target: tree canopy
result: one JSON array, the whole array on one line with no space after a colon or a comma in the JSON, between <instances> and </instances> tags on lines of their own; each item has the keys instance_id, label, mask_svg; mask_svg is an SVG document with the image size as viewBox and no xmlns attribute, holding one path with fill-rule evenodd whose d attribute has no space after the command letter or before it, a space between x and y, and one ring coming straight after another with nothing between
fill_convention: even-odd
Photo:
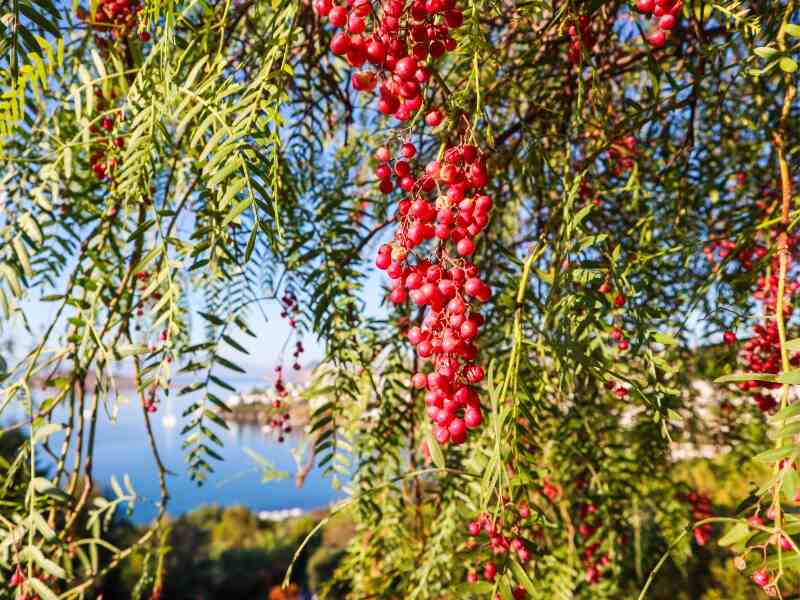
<instances>
[{"instance_id":1,"label":"tree canopy","mask_svg":"<svg viewBox=\"0 0 800 600\"><path fill-rule=\"evenodd\" d=\"M106 539L112 516L137 496L119 485L109 500L94 495L93 452L99 413L119 400L117 373L131 372L146 425L167 393L179 396L187 470L200 484L214 466L232 373L245 371L232 356L264 348L252 328L263 304L279 303L294 330L295 357L303 352L301 337L319 340L325 354L306 395L324 399L308 418L317 463L329 475L347 481L359 528L329 586L353 598L626 598L648 593L666 560L680 568L704 545L722 545L754 588L784 599L798 593L798 408L794 392L800 355L793 301L799 287L797 218L798 108L796 93L800 11L794 1L608 0L403 0L305 1L43 0L3 0L0 4L0 336L12 337L16 351L0 356L1 408L23 407L26 421L3 425L3 438L23 430L30 435L3 458L0 566L10 584L0 598L90 598L95 584L136 550L163 556L161 544L169 485L154 437L141 441L161 478L160 518L134 543L119 548ZM677 448L724 451L738 470L762 463L752 493L732 500L736 510L716 515L703 492L681 479ZM370 281L382 281L384 306L378 314L365 310ZM40 328L31 324L35 302L51 303L54 317ZM276 423L287 408L275 402ZM160 590L160 574L146 584Z\"/></svg>"}]
</instances>

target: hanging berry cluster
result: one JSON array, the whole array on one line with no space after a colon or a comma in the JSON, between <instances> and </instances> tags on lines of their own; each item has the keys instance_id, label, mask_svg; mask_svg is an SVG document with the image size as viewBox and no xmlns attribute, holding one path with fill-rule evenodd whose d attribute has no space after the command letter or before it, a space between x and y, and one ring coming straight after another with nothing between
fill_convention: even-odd
<instances>
[{"instance_id":1,"label":"hanging berry cluster","mask_svg":"<svg viewBox=\"0 0 800 600\"><path fill-rule=\"evenodd\" d=\"M698 522L712 517L710 497L697 491L692 491L681 497L689 503L691 510L692 522ZM694 528L693 532L695 541L700 546L704 546L710 541L712 532L712 523L706 523Z\"/></svg>"},{"instance_id":2,"label":"hanging berry cluster","mask_svg":"<svg viewBox=\"0 0 800 600\"><path fill-rule=\"evenodd\" d=\"M713 239L709 244L704 247L704 254L709 263L713 264L712 269L716 273L719 269L718 260L723 260L729 257L735 250L737 246L735 241L727 239ZM739 267L744 271L751 271L753 267L753 258L759 260L765 257L768 252L764 246L756 245L755 248L745 248L740 250L735 258L739 261Z\"/></svg>"},{"instance_id":3,"label":"hanging berry cluster","mask_svg":"<svg viewBox=\"0 0 800 600\"><path fill-rule=\"evenodd\" d=\"M272 407L276 411L270 419L270 425L273 431L277 433L277 442L285 442L284 435L292 431L289 412L284 400L289 394L284 378L282 364L278 364L275 368L276 377L274 387L277 396L272 403ZM287 288L280 300L281 306L281 318L286 320L292 331L287 342L291 339L292 335L297 334L297 328L296 315L300 309L298 299L291 288ZM299 339L295 341L293 355L293 370L298 371L302 368L299 361L304 349L303 342Z\"/></svg>"},{"instance_id":4,"label":"hanging berry cluster","mask_svg":"<svg viewBox=\"0 0 800 600\"><path fill-rule=\"evenodd\" d=\"M480 402L473 386L484 378L484 369L474 362L479 351L473 342L484 320L477 309L477 304L489 300L491 292L487 284L480 279L477 267L467 258L475 251L475 238L488 223L493 200L481 192L488 180L485 165L476 147L467 143L447 148L442 161L434 160L428 163L419 179L414 178L407 160L396 160L393 171L401 178L400 188L408 187L410 195L399 202L396 218L397 224L394 241L379 248L376 265L386 271L393 283L390 299L394 304L403 304L409 299L417 306L427 309L420 325L414 325L406 332L420 359L432 361L432 371L415 373L412 381L415 389L426 389L427 414L434 423L434 436L439 444L465 442L468 429L476 427L482 422ZM426 241L436 239L435 258L416 255ZM379 151L379 158L388 158L377 168L386 167L391 155ZM402 156L414 156L410 151ZM407 178L414 180L407 186ZM428 195L436 195L432 202Z\"/></svg>"},{"instance_id":5,"label":"hanging berry cluster","mask_svg":"<svg viewBox=\"0 0 800 600\"><path fill-rule=\"evenodd\" d=\"M122 115L119 109L113 109L113 103L116 97L112 92L107 99L101 88L95 88L95 107L99 114L105 113L90 129L93 136L92 154L90 156L90 167L98 181L113 179L113 175L118 163L117 155L124 146L124 138L118 135L116 120L122 120Z\"/></svg>"},{"instance_id":6,"label":"hanging berry cluster","mask_svg":"<svg viewBox=\"0 0 800 600\"><path fill-rule=\"evenodd\" d=\"M421 168L415 161L419 149L407 140L400 145L397 158L389 147L381 147L375 154L380 191L388 194L399 188L407 195L398 202L395 220L397 224L393 242L380 246L375 264L394 281L389 299L396 304L410 302L424 310L422 322L406 332L420 359L431 361L431 369L413 375L413 387L426 390L427 413L434 424L434 436L439 444L464 443L468 431L482 422L481 406L475 387L484 377L484 369L475 362L479 349L473 344L483 320L476 306L490 299L492 291L479 276L477 267L468 259L475 251L477 235L486 227L493 202L483 191L489 180L484 153L468 140L468 126L457 142L447 141L439 157ZM352 84L357 91L372 91L379 85L378 111L406 122L423 108L423 87L431 81L434 61L457 46L449 32L463 23L463 15L452 0L416 0L409 5L403 0L385 0L371 22L374 27L368 34L368 17L373 14L370 0L356 0L347 6L333 6L330 0L316 0L314 9L336 27L346 29L333 35L330 46L335 55L343 55L351 66L358 68L368 62L376 69L353 73ZM446 118L439 109L427 110L424 121L427 126L438 127ZM432 254L425 242L436 244Z\"/></svg>"},{"instance_id":7,"label":"hanging berry cluster","mask_svg":"<svg viewBox=\"0 0 800 600\"><path fill-rule=\"evenodd\" d=\"M763 306L764 324L756 324L753 328L754 335L742 344L741 358L745 363L748 372L777 374L781 368L781 353L777 322L775 318L778 296L779 278L777 274L779 270L779 258L777 253L770 262L768 271L757 278L757 288L752 297ZM777 402L769 391L781 386L777 383L751 380L739 384L740 389L749 392L761 411L767 412L776 408ZM788 322L794 312L791 303L792 297L800 288L800 284L794 281L788 281L784 289L783 312L784 319ZM789 251L787 270L791 268L794 256L798 249L798 236L792 235L788 237ZM794 366L800 365L800 353L795 353L790 358L790 363Z\"/></svg>"},{"instance_id":8,"label":"hanging berry cluster","mask_svg":"<svg viewBox=\"0 0 800 600\"><path fill-rule=\"evenodd\" d=\"M392 115L402 121L408 121L423 104L422 89L431 77L429 67L422 64L425 60L432 61L455 49L456 43L449 32L463 23L463 14L454 4L454 0L416 0L409 6L402 0L386 0L378 11L372 32L368 33L367 17L373 14L371 0L351 0L348 6L333 5L332 0L315 0L314 8L321 17L326 17L334 27L344 29L332 37L330 45L332 53L345 57L351 67L360 68L368 62L375 69L353 72L352 85L356 91L372 92L380 81L380 100L377 107L383 114Z\"/></svg>"},{"instance_id":9,"label":"hanging berry cluster","mask_svg":"<svg viewBox=\"0 0 800 600\"><path fill-rule=\"evenodd\" d=\"M637 0L636 5L638 10L647 15L651 15L656 21L657 28L647 37L648 43L655 48L660 48L664 46L667 38L667 34L676 27L678 15L682 13L683 5L683 0Z\"/></svg>"},{"instance_id":10,"label":"hanging berry cluster","mask_svg":"<svg viewBox=\"0 0 800 600\"><path fill-rule=\"evenodd\" d=\"M81 6L76 11L76 16L90 25L97 33L95 38L99 48L106 49L110 43L124 38L137 27L138 15L142 8L142 4L134 0L98 0L95 13L86 12ZM141 41L148 41L150 37L147 32L143 32L139 34Z\"/></svg>"},{"instance_id":11,"label":"hanging berry cluster","mask_svg":"<svg viewBox=\"0 0 800 600\"><path fill-rule=\"evenodd\" d=\"M575 65L580 63L582 50L590 51L596 42L596 37L590 28L590 20L588 16L582 15L577 18L577 24L570 25L568 29L568 34L571 40L568 47L568 59L571 64Z\"/></svg>"},{"instance_id":12,"label":"hanging berry cluster","mask_svg":"<svg viewBox=\"0 0 800 600\"><path fill-rule=\"evenodd\" d=\"M615 176L619 176L630 170L634 167L637 148L637 139L632 135L627 135L612 144L608 151L608 153L611 163L610 167L612 172Z\"/></svg>"},{"instance_id":13,"label":"hanging berry cluster","mask_svg":"<svg viewBox=\"0 0 800 600\"><path fill-rule=\"evenodd\" d=\"M282 365L275 366L276 377L275 390L279 397L274 400L272 405L276 412L272 416L270 420L270 425L273 432L277 433L277 440L280 444L285 441L284 435L291 432L290 415L284 404L283 400L288 394L283 378L282 371Z\"/></svg>"},{"instance_id":14,"label":"hanging berry cluster","mask_svg":"<svg viewBox=\"0 0 800 600\"><path fill-rule=\"evenodd\" d=\"M745 365L745 372L769 374L777 374L781 369L781 349L775 312L778 304L779 272L779 255L775 255L765 263L763 274L758 276L752 297L760 306L764 321L753 326L753 335L742 343L740 358ZM736 270L751 271L754 266L753 261L765 258L768 253L766 246L758 242L736 252L737 244L729 239L716 239L704 247L704 254L715 272L719 270L718 260L728 259L737 261ZM769 412L777 408L777 402L770 390L780 388L780 384L766 381L750 380L738 383L739 389L748 393L762 412ZM784 288L783 306L784 320L788 322L793 313L792 298L800 289L800 284L790 276ZM787 236L789 254L787 271L791 271L800 255L800 236L793 234ZM729 345L737 344L737 336L731 330L723 333L723 341ZM794 366L800 365L800 353L793 353L789 362ZM777 231L773 231L770 235L774 244Z\"/></svg>"},{"instance_id":15,"label":"hanging berry cluster","mask_svg":"<svg viewBox=\"0 0 800 600\"><path fill-rule=\"evenodd\" d=\"M296 325L297 327L296 316L299 311L299 304L296 296L291 288L288 287L281 299L282 310L280 316L287 321L290 328L296 332ZM297 371L301 369L299 359L304 351L302 340L295 340L295 348L293 354L293 369Z\"/></svg>"},{"instance_id":16,"label":"hanging berry cluster","mask_svg":"<svg viewBox=\"0 0 800 600\"><path fill-rule=\"evenodd\" d=\"M467 532L470 537L466 544L467 549L473 552L481 551L495 557L482 563L476 568L468 568L467 581L472 584L482 579L490 583L494 582L499 572L510 568L510 561L515 560L524 565L531 559L531 552L525 539L533 536L532 531L527 521L532 513L526 503L515 507L510 505L505 512L505 517L492 518L484 513L467 525ZM522 585L517 585L512 592L515 599L525 598L526 594ZM488 538L488 542L481 543L482 533Z\"/></svg>"},{"instance_id":17,"label":"hanging berry cluster","mask_svg":"<svg viewBox=\"0 0 800 600\"><path fill-rule=\"evenodd\" d=\"M162 295L160 292L154 291L148 297L141 297L136 305L136 317L143 317L147 302L155 306L161 299ZM149 271L141 271L135 274L136 281L141 287L143 292L149 287L151 279Z\"/></svg>"}]
</instances>

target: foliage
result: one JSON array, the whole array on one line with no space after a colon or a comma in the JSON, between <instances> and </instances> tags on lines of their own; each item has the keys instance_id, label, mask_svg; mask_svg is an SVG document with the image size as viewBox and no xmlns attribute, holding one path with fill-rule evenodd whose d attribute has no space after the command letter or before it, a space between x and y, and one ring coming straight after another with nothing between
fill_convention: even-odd
<instances>
[{"instance_id":1,"label":"foliage","mask_svg":"<svg viewBox=\"0 0 800 600\"><path fill-rule=\"evenodd\" d=\"M433 66L422 110L399 127L354 90L351 68L328 50L333 33L317 7L294 0L94 2L89 5L3 0L0 4L0 312L4 336L15 331L15 353L2 356L0 410L26 416L3 427L2 440L23 430L30 436L4 461L0 567L14 582L0 598L29 593L45 600L83 598L130 556L140 561L138 590L154 597L188 585L170 562L187 559L170 535L209 536L212 576L247 596L265 534L242 512L216 514L210 533L168 519L169 485L149 421L166 394L176 394L183 408L182 438L190 475L201 484L216 464L231 374L245 371L236 358L259 347L253 331L263 305L290 293L299 300L294 331L319 338L326 356L307 392L315 459L336 486L348 481L356 532L328 587L354 598L527 597L622 598L655 591L671 569L683 572L693 551L686 533L716 522L716 540L735 554L740 587L789 598L798 566L796 445L797 318L790 309L798 275L796 86L800 16L795 1L680 3L667 45L643 40L650 28L629 2L458 1L465 22L449 29L456 46ZM484 420L464 444L440 445L411 376L428 368L403 338L426 310L400 298L395 308L370 309L374 254L402 220L395 211L400 192L379 193L372 153L379 146L414 141L420 168L466 140L476 145L491 177L485 189L494 206L475 241L475 267L493 292L479 308L485 323L477 340L486 377L476 389ZM139 501L135 481L114 481L110 499L95 494L94 441L102 410L114 414L124 395L115 377L130 371L149 437L143 441L160 479L159 515L151 527L118 541L112 534L115 517ZM676 465L685 449L729 452L732 461L717 476L735 479L752 459L765 466L749 495L714 499L732 508L710 517L686 503L692 491ZM486 538L466 535L471 523L520 539L518 550L493 557ZM285 563L309 522L279 549ZM714 564L716 577L733 580L729 564ZM244 532L233 549L222 548L232 531ZM422 117L435 106L443 123ZM490 561L500 565L497 575L485 576ZM443 244L427 255L441 261Z\"/></svg>"},{"instance_id":2,"label":"foliage","mask_svg":"<svg viewBox=\"0 0 800 600\"><path fill-rule=\"evenodd\" d=\"M321 516L314 514L277 523L259 521L255 514L242 507L221 508L210 506L197 509L171 522L168 543L171 549L164 563L164 579L163 596L173 598L192 598L201 595L208 599L236 597L266 597L271 588L278 587L295 549ZM297 581L305 587L318 578L318 572L326 573L326 564L336 561L336 557L347 540L346 536L332 534L336 527L331 527L323 536L318 536L305 553L297 571ZM140 551L132 555L119 572L105 578L98 589L107 597L126 597L143 574L146 552ZM337 522L348 517L342 514Z\"/></svg>"}]
</instances>

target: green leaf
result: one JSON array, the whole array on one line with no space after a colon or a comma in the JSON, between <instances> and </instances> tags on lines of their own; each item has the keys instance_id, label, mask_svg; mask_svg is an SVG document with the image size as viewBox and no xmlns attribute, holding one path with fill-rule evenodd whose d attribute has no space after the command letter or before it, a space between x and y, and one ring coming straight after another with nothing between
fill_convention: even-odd
<instances>
[{"instance_id":1,"label":"green leaf","mask_svg":"<svg viewBox=\"0 0 800 600\"><path fill-rule=\"evenodd\" d=\"M753 458L756 462L767 463L773 463L791 456L797 452L797 448L789 446L785 447L777 448L760 453Z\"/></svg>"},{"instance_id":2,"label":"green leaf","mask_svg":"<svg viewBox=\"0 0 800 600\"><path fill-rule=\"evenodd\" d=\"M206 312L198 311L198 312L202 317L213 325L220 326L225 325L225 321L215 315Z\"/></svg>"},{"instance_id":3,"label":"green leaf","mask_svg":"<svg viewBox=\"0 0 800 600\"><path fill-rule=\"evenodd\" d=\"M793 73L797 71L798 66L794 59L788 57L784 57L780 59L779 65L782 70L787 73Z\"/></svg>"},{"instance_id":4,"label":"green leaf","mask_svg":"<svg viewBox=\"0 0 800 600\"><path fill-rule=\"evenodd\" d=\"M463 583L456 587L454 591L456 595L452 598L465 598L474 597L478 595L489 594L494 590L493 585L486 581L480 581L473 583Z\"/></svg>"},{"instance_id":5,"label":"green leaf","mask_svg":"<svg viewBox=\"0 0 800 600\"><path fill-rule=\"evenodd\" d=\"M54 539L56 535L55 531L50 527L42 516L41 513L34 511L30 516L33 525L42 535L45 539L50 540Z\"/></svg>"},{"instance_id":6,"label":"green leaf","mask_svg":"<svg viewBox=\"0 0 800 600\"><path fill-rule=\"evenodd\" d=\"M243 346L234 340L234 339L227 335L222 335L222 339L228 344L240 352L248 355L250 354Z\"/></svg>"},{"instance_id":7,"label":"green leaf","mask_svg":"<svg viewBox=\"0 0 800 600\"><path fill-rule=\"evenodd\" d=\"M33 578L27 582L40 598L42 600L58 600L58 596L38 578Z\"/></svg>"},{"instance_id":8,"label":"green leaf","mask_svg":"<svg viewBox=\"0 0 800 600\"><path fill-rule=\"evenodd\" d=\"M758 381L775 382L777 381L777 375L764 373L742 373L740 374L733 374L720 377L714 380L714 383L731 383L749 381L754 380Z\"/></svg>"},{"instance_id":9,"label":"green leaf","mask_svg":"<svg viewBox=\"0 0 800 600\"><path fill-rule=\"evenodd\" d=\"M747 523L742 522L738 522L724 535L718 540L718 544L724 547L733 545L747 538L753 533Z\"/></svg>"},{"instance_id":10,"label":"green leaf","mask_svg":"<svg viewBox=\"0 0 800 600\"><path fill-rule=\"evenodd\" d=\"M20 236L16 236L12 239L12 243L16 255L23 269L25 276L31 278L33 274L28 253Z\"/></svg>"},{"instance_id":11,"label":"green leaf","mask_svg":"<svg viewBox=\"0 0 800 600\"><path fill-rule=\"evenodd\" d=\"M794 370L785 372L780 374L776 377L776 381L780 383L795 385L800 384L800 369L796 369Z\"/></svg>"},{"instance_id":12,"label":"green leaf","mask_svg":"<svg viewBox=\"0 0 800 600\"><path fill-rule=\"evenodd\" d=\"M246 374L245 370L229 360L221 356L217 355L215 358L215 362L231 370L238 372L242 374Z\"/></svg>"},{"instance_id":13,"label":"green leaf","mask_svg":"<svg viewBox=\"0 0 800 600\"><path fill-rule=\"evenodd\" d=\"M773 431L769 432L770 437L774 439L784 438L789 437L796 435L800 432L800 421L795 421L788 424L781 428L777 431Z\"/></svg>"},{"instance_id":14,"label":"green leaf","mask_svg":"<svg viewBox=\"0 0 800 600\"><path fill-rule=\"evenodd\" d=\"M784 478L781 490L785 497L790 502L794 502L800 487L800 475L795 469L787 469L784 474Z\"/></svg>"},{"instance_id":15,"label":"green leaf","mask_svg":"<svg viewBox=\"0 0 800 600\"><path fill-rule=\"evenodd\" d=\"M800 38L800 25L792 24L786 24L784 27L784 31L790 36L796 38Z\"/></svg>"},{"instance_id":16,"label":"green leaf","mask_svg":"<svg viewBox=\"0 0 800 600\"><path fill-rule=\"evenodd\" d=\"M754 49L754 53L761 58L769 60L769 59L779 52L777 49L766 46L762 47L758 47Z\"/></svg>"},{"instance_id":17,"label":"green leaf","mask_svg":"<svg viewBox=\"0 0 800 600\"><path fill-rule=\"evenodd\" d=\"M513 572L516 579L532 597L536 597L537 593L536 587L528 574L523 567L523 566L513 559L510 564Z\"/></svg>"},{"instance_id":18,"label":"green leaf","mask_svg":"<svg viewBox=\"0 0 800 600\"><path fill-rule=\"evenodd\" d=\"M425 436L432 461L437 468L444 469L445 467L445 460L441 448L432 435L432 431L429 425L425 425Z\"/></svg>"},{"instance_id":19,"label":"green leaf","mask_svg":"<svg viewBox=\"0 0 800 600\"><path fill-rule=\"evenodd\" d=\"M40 443L46 439L52 434L61 430L62 426L56 423L48 423L34 430L33 443Z\"/></svg>"},{"instance_id":20,"label":"green leaf","mask_svg":"<svg viewBox=\"0 0 800 600\"><path fill-rule=\"evenodd\" d=\"M235 219L249 207L251 206L251 200L247 198L237 204L228 214L222 222L222 227L226 226Z\"/></svg>"},{"instance_id":21,"label":"green leaf","mask_svg":"<svg viewBox=\"0 0 800 600\"><path fill-rule=\"evenodd\" d=\"M679 341L671 335L663 333L654 333L651 338L656 342L665 345L679 345Z\"/></svg>"},{"instance_id":22,"label":"green leaf","mask_svg":"<svg viewBox=\"0 0 800 600\"><path fill-rule=\"evenodd\" d=\"M28 546L23 550L23 554L28 554L38 566L48 574L54 577L61 579L66 578L66 573L63 568L54 562L46 558L40 549L35 546Z\"/></svg>"},{"instance_id":23,"label":"green leaf","mask_svg":"<svg viewBox=\"0 0 800 600\"><path fill-rule=\"evenodd\" d=\"M800 415L800 402L796 402L798 403L791 404L780 410L776 413L767 418L771 421L776 421L774 422L785 420Z\"/></svg>"}]
</instances>

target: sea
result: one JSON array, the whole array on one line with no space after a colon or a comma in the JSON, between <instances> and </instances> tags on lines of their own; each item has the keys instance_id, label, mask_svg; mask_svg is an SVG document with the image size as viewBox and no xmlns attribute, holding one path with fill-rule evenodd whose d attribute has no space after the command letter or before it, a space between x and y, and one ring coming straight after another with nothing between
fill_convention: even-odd
<instances>
[{"instance_id":1,"label":"sea","mask_svg":"<svg viewBox=\"0 0 800 600\"><path fill-rule=\"evenodd\" d=\"M161 401L151 420L154 437L164 464L169 471L167 482L171 498L166 509L170 515L179 516L203 505L244 505L266 519L278 519L328 507L345 497L341 482L325 476L316 466L310 471L301 487L296 487L295 474L305 465L308 455L308 439L301 433L292 433L281 443L273 432L266 432L259 426L228 421L228 429L212 426L223 445L208 444L223 460L207 459L214 469L201 485L189 477L181 430L190 417L181 417L182 412L192 399L171 395ZM158 514L159 482L155 460L149 448L142 412L133 391L120 390L120 394L132 399L127 403L116 403L101 408L96 433L93 474L96 483L110 499L115 497L119 488L127 496L131 487L135 497L129 516L134 523L147 523ZM21 408L11 405L0 416L0 427L23 418ZM258 386L263 387L265 381L243 378L232 382L238 391L245 393ZM63 432L55 432L50 439L51 448L59 448L64 436ZM39 465L46 470L52 468L52 462L40 451ZM54 421L65 420L66 412L59 410L54 413ZM127 511L127 502L120 505Z\"/></svg>"}]
</instances>

